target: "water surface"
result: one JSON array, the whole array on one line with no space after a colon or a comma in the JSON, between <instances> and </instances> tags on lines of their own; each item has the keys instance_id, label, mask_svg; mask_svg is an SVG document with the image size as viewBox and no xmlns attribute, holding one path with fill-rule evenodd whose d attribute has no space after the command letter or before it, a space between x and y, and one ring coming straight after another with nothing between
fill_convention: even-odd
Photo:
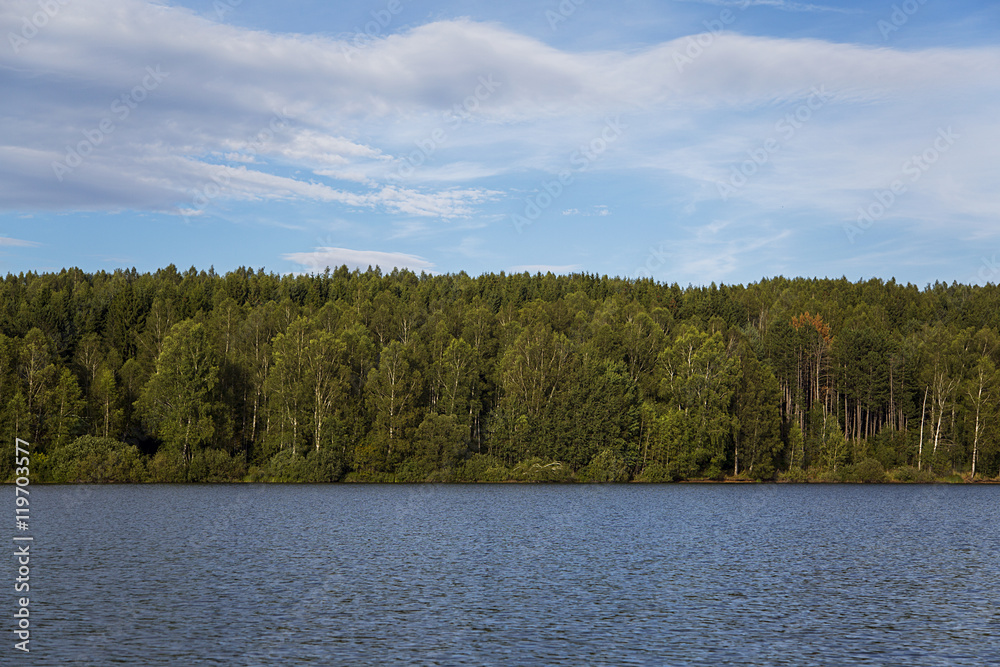
<instances>
[{"instance_id":1,"label":"water surface","mask_svg":"<svg viewBox=\"0 0 1000 667\"><path fill-rule=\"evenodd\" d=\"M151 485L32 487L32 664L136 664L691 665L996 664L1000 656L1000 614L997 610L1000 486L688 485Z\"/></svg>"}]
</instances>

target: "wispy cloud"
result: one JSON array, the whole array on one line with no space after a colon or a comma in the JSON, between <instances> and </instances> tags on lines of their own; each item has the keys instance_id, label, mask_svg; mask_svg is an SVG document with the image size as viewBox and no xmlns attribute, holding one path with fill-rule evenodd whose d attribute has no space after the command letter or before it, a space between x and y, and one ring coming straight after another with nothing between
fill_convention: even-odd
<instances>
[{"instance_id":1,"label":"wispy cloud","mask_svg":"<svg viewBox=\"0 0 1000 667\"><path fill-rule=\"evenodd\" d=\"M37 247L41 245L40 243L19 239L7 237L0 237L0 246L23 247Z\"/></svg>"},{"instance_id":2,"label":"wispy cloud","mask_svg":"<svg viewBox=\"0 0 1000 667\"><path fill-rule=\"evenodd\" d=\"M829 12L849 14L862 12L861 10L808 3L803 3L784 0L679 0L685 2L718 6L745 8L757 6L773 8L777 10L795 12Z\"/></svg>"},{"instance_id":3,"label":"wispy cloud","mask_svg":"<svg viewBox=\"0 0 1000 667\"><path fill-rule=\"evenodd\" d=\"M415 271L432 270L435 265L424 258L411 254L329 247L321 247L309 252L290 253L283 255L284 259L301 265L311 272L323 272L327 268L336 268L343 265L364 270L370 266L379 266L385 271L393 268L408 269Z\"/></svg>"},{"instance_id":4,"label":"wispy cloud","mask_svg":"<svg viewBox=\"0 0 1000 667\"><path fill-rule=\"evenodd\" d=\"M211 22L184 9L129 0L96 0L85 5L70 5L19 54L0 50L5 95L0 108L9 119L7 145L2 147L0 206L66 209L145 208L155 210L191 209L190 198L222 179L225 199L298 198L385 210L403 215L455 217L469 215L498 193L476 187L443 190L432 185L496 176L512 153L528 164L556 166L602 115L645 108L691 117L707 108L757 107L806 95L811 87L823 82L837 104L882 104L886 99L932 97L987 83L1000 65L999 50L904 52L808 40L786 40L724 34L681 74L672 61L683 42L668 42L636 52L564 52L496 25L460 20L430 23L374 43L351 60L344 58L339 41L323 37L263 33ZM461 130L466 138L452 145L433 141L455 104L476 90L486 75L498 88ZM150 66L169 74L123 119L113 105L142 81ZM394 171L415 150L424 150L428 169L416 169L411 185ZM0 9L0 26L12 26L34 3L18 0ZM78 146L87 151L80 165L58 182L52 164L69 159ZM632 124L632 146L649 145L661 129ZM754 3L792 11L821 6L759 0ZM82 146L106 118L113 126L93 146ZM268 121L278 112L289 121L271 132ZM263 135L266 140L248 144L248 138Z\"/></svg>"}]
</instances>

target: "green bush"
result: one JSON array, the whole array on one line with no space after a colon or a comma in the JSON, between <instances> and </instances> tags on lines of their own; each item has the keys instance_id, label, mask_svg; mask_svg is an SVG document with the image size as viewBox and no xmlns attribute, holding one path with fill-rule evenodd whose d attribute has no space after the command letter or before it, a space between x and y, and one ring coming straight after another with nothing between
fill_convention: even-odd
<instances>
[{"instance_id":1,"label":"green bush","mask_svg":"<svg viewBox=\"0 0 1000 667\"><path fill-rule=\"evenodd\" d=\"M187 481L187 470L182 453L178 450L164 447L160 449L149 462L148 467L150 481L160 483L181 483Z\"/></svg>"},{"instance_id":2,"label":"green bush","mask_svg":"<svg viewBox=\"0 0 1000 667\"><path fill-rule=\"evenodd\" d=\"M559 461L552 461L548 462L538 457L533 457L517 464L511 472L512 478L517 481L534 482L560 482L571 481L573 476L569 466Z\"/></svg>"},{"instance_id":3,"label":"green bush","mask_svg":"<svg viewBox=\"0 0 1000 667\"><path fill-rule=\"evenodd\" d=\"M915 467L911 466L903 466L889 471L888 476L890 480L897 482L906 482L929 483L934 481L934 477L932 473L926 470L919 470Z\"/></svg>"},{"instance_id":4,"label":"green bush","mask_svg":"<svg viewBox=\"0 0 1000 667\"><path fill-rule=\"evenodd\" d=\"M188 481L193 482L227 482L240 481L246 475L246 468L244 459L242 455L232 456L227 452L217 449L210 448L199 452L193 457L188 470Z\"/></svg>"},{"instance_id":5,"label":"green bush","mask_svg":"<svg viewBox=\"0 0 1000 667\"><path fill-rule=\"evenodd\" d=\"M503 482L511 479L511 474L498 458L483 454L474 454L458 467L455 474L455 480L465 482Z\"/></svg>"},{"instance_id":6,"label":"green bush","mask_svg":"<svg viewBox=\"0 0 1000 667\"><path fill-rule=\"evenodd\" d=\"M794 467L778 475L778 481L792 483L804 483L808 481L808 476L806 472L799 467Z\"/></svg>"},{"instance_id":7,"label":"green bush","mask_svg":"<svg viewBox=\"0 0 1000 667\"><path fill-rule=\"evenodd\" d=\"M46 462L49 481L63 483L107 483L140 482L147 480L146 465L140 452L136 447L113 439L90 436L81 436L72 442L55 450Z\"/></svg>"},{"instance_id":8,"label":"green bush","mask_svg":"<svg viewBox=\"0 0 1000 667\"><path fill-rule=\"evenodd\" d=\"M663 465L654 463L646 466L637 478L637 481L649 483L660 483L676 481L675 471Z\"/></svg>"},{"instance_id":9,"label":"green bush","mask_svg":"<svg viewBox=\"0 0 1000 667\"><path fill-rule=\"evenodd\" d=\"M275 482L300 482L304 480L307 472L306 463L306 457L298 453L293 453L291 448L286 448L272 456L260 470L264 481Z\"/></svg>"},{"instance_id":10,"label":"green bush","mask_svg":"<svg viewBox=\"0 0 1000 667\"><path fill-rule=\"evenodd\" d=\"M829 468L821 468L811 467L805 471L805 479L801 481L810 481L822 483L837 483L854 481L852 477L851 466L841 466L837 471Z\"/></svg>"},{"instance_id":11,"label":"green bush","mask_svg":"<svg viewBox=\"0 0 1000 667\"><path fill-rule=\"evenodd\" d=\"M342 454L332 449L322 449L318 451L312 450L306 457L306 481L316 483L337 482L343 477L346 471L346 467Z\"/></svg>"},{"instance_id":12,"label":"green bush","mask_svg":"<svg viewBox=\"0 0 1000 667\"><path fill-rule=\"evenodd\" d=\"M624 459L617 453L610 449L604 449L596 455L586 467L580 471L580 480L594 482L623 482L628 481L629 475Z\"/></svg>"},{"instance_id":13,"label":"green bush","mask_svg":"<svg viewBox=\"0 0 1000 667\"><path fill-rule=\"evenodd\" d=\"M408 459L398 466L395 473L395 481L402 483L415 483L428 481L435 471L433 462L425 459L421 460Z\"/></svg>"},{"instance_id":14,"label":"green bush","mask_svg":"<svg viewBox=\"0 0 1000 667\"><path fill-rule=\"evenodd\" d=\"M348 474L341 480L345 483L392 483L396 481L395 477L392 473L355 471Z\"/></svg>"},{"instance_id":15,"label":"green bush","mask_svg":"<svg viewBox=\"0 0 1000 667\"><path fill-rule=\"evenodd\" d=\"M848 467L845 477L845 481L864 483L883 483L887 481L887 477L884 469L881 463L877 460L873 458L866 458L853 465Z\"/></svg>"}]
</instances>

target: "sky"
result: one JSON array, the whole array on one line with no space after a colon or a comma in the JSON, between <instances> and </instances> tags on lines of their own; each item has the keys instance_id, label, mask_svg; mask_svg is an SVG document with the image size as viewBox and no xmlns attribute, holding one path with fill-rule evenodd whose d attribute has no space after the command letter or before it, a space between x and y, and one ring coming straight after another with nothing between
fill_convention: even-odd
<instances>
[{"instance_id":1,"label":"sky","mask_svg":"<svg viewBox=\"0 0 1000 667\"><path fill-rule=\"evenodd\" d=\"M812 2L784 0L535 0L368 0L353 2L234 0L2 0L0 9L0 275L32 271L195 268L223 273L244 266L285 274L322 272L327 266L406 268L418 273L577 272L695 285L748 283L777 275L983 284L1000 280L1000 3L981 1Z\"/></svg>"}]
</instances>

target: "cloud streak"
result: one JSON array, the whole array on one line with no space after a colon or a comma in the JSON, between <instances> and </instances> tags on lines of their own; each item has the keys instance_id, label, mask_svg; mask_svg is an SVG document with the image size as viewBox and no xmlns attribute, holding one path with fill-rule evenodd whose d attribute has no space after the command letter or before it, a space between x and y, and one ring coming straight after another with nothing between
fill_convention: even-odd
<instances>
[{"instance_id":1,"label":"cloud streak","mask_svg":"<svg viewBox=\"0 0 1000 667\"><path fill-rule=\"evenodd\" d=\"M421 257L409 254L367 250L356 250L334 247L320 247L308 252L287 253L282 258L303 266L310 272L321 273L327 268L335 269L343 265L362 270L377 266L385 270L396 268L418 271L430 270L434 268L433 263Z\"/></svg>"}]
</instances>

